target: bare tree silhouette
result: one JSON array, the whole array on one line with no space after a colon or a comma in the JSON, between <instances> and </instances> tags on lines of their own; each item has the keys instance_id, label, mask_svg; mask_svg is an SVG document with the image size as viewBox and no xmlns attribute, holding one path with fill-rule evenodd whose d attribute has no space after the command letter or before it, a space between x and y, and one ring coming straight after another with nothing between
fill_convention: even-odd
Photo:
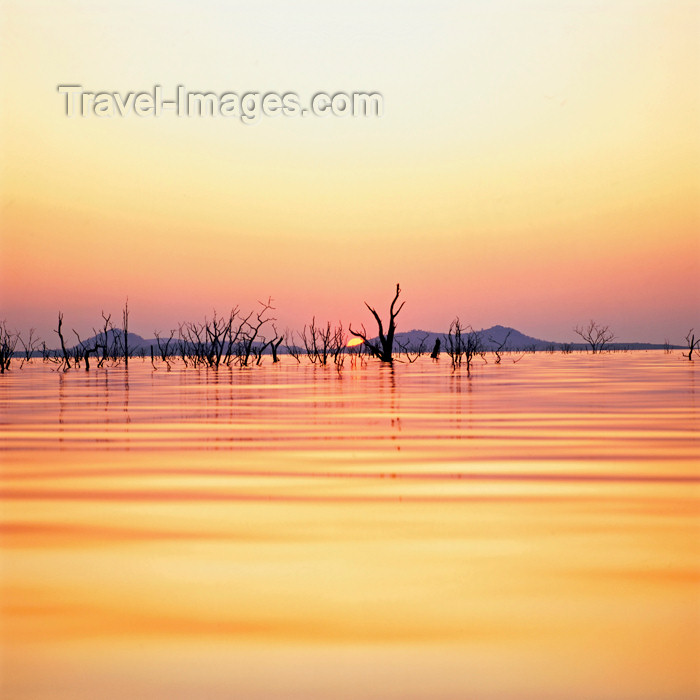
<instances>
[{"instance_id":1,"label":"bare tree silhouette","mask_svg":"<svg viewBox=\"0 0 700 700\"><path fill-rule=\"evenodd\" d=\"M693 351L700 355L700 338L696 339L692 328L691 328L686 336L686 339L688 351L688 359L692 360Z\"/></svg>"},{"instance_id":2,"label":"bare tree silhouette","mask_svg":"<svg viewBox=\"0 0 700 700\"><path fill-rule=\"evenodd\" d=\"M128 368L128 364L130 355L128 343L128 323L129 317L128 304L128 300L127 298L123 312L123 344L125 367Z\"/></svg>"},{"instance_id":3,"label":"bare tree silhouette","mask_svg":"<svg viewBox=\"0 0 700 700\"><path fill-rule=\"evenodd\" d=\"M98 345L102 350L102 354L98 362L98 367L101 368L104 364L105 360L109 357L110 353L109 340L109 332L112 328L111 319L111 314L106 315L102 310L101 315L104 322L103 330L99 333L95 332L95 337L101 341ZM114 333L111 334L114 341Z\"/></svg>"},{"instance_id":4,"label":"bare tree silhouette","mask_svg":"<svg viewBox=\"0 0 700 700\"><path fill-rule=\"evenodd\" d=\"M593 354L602 352L606 344L610 343L615 337L608 326L603 326L591 320L587 326L580 327L576 326L573 330L578 335L590 346Z\"/></svg>"},{"instance_id":5,"label":"bare tree silhouette","mask_svg":"<svg viewBox=\"0 0 700 700\"><path fill-rule=\"evenodd\" d=\"M479 333L473 330L471 326L463 326L458 317L450 325L448 334L445 338L445 350L451 359L453 370L465 364L469 376L472 361L476 355L483 351L483 347L481 337Z\"/></svg>"},{"instance_id":6,"label":"bare tree silhouette","mask_svg":"<svg viewBox=\"0 0 700 700\"><path fill-rule=\"evenodd\" d=\"M21 368L25 362L29 363L39 345L39 339L34 335L35 329L30 329L27 342L24 341L19 333L17 335L17 340L22 346L24 358L20 366Z\"/></svg>"},{"instance_id":7,"label":"bare tree silhouette","mask_svg":"<svg viewBox=\"0 0 700 700\"><path fill-rule=\"evenodd\" d=\"M279 335L275 324L272 324L272 328L275 336L274 339L269 342L269 346L272 354L272 358L273 364L277 363L280 361L278 356L279 348L284 340L284 334Z\"/></svg>"},{"instance_id":8,"label":"bare tree silhouette","mask_svg":"<svg viewBox=\"0 0 700 700\"><path fill-rule=\"evenodd\" d=\"M239 309L234 308L229 315L228 319L222 317L218 317L215 310L211 321L205 318L204 328L206 348L206 360L209 366L214 367L218 367L222 361L222 357L227 346L227 342L230 338L233 326L233 322Z\"/></svg>"},{"instance_id":9,"label":"bare tree silhouette","mask_svg":"<svg viewBox=\"0 0 700 700\"><path fill-rule=\"evenodd\" d=\"M265 324L273 322L277 319L268 316L269 312L274 310L272 303L272 299L270 297L267 302L258 301L262 309L255 314L255 320L251 321L253 313L248 316L241 325L243 332L243 336L241 341L238 345L238 360L241 367L248 366L251 361L251 357L255 358L256 364L260 364L261 356L256 354L254 345L260 334L261 330ZM266 344L263 338L258 343Z\"/></svg>"},{"instance_id":10,"label":"bare tree silhouette","mask_svg":"<svg viewBox=\"0 0 700 700\"><path fill-rule=\"evenodd\" d=\"M493 350L496 358L495 364L500 364L502 358L501 354L506 346L509 337L512 331L509 329L506 335L500 344L499 342L490 336L488 340L496 346Z\"/></svg>"},{"instance_id":11,"label":"bare tree silhouette","mask_svg":"<svg viewBox=\"0 0 700 700\"><path fill-rule=\"evenodd\" d=\"M405 343L401 343L397 338L396 342L399 347L399 357L403 355L410 364L414 363L417 359L426 353L426 347L425 343L430 335L426 333L419 339L418 343L411 343L408 339Z\"/></svg>"},{"instance_id":12,"label":"bare tree silhouette","mask_svg":"<svg viewBox=\"0 0 700 700\"><path fill-rule=\"evenodd\" d=\"M63 313L59 311L58 316L58 326L55 332L58 334L60 340L62 353L63 353L63 361L65 364L65 370L70 369L70 356L65 346L64 339L62 333Z\"/></svg>"},{"instance_id":13,"label":"bare tree silhouette","mask_svg":"<svg viewBox=\"0 0 700 700\"><path fill-rule=\"evenodd\" d=\"M314 316L310 325L305 325L300 335L308 360L313 364L327 365L331 358L336 365L342 365L342 356L345 351L347 339L341 322L338 326L332 326L329 320L324 326L317 325Z\"/></svg>"},{"instance_id":14,"label":"bare tree silhouette","mask_svg":"<svg viewBox=\"0 0 700 700\"><path fill-rule=\"evenodd\" d=\"M389 314L390 314L388 328L386 334L384 332L384 326L380 317L376 310L365 301L365 304L374 317L378 327L378 342L368 339L366 331L363 324L361 331L354 331L351 326L348 331L353 335L362 339L365 346L369 349L370 353L381 361L391 363L393 360L393 345L396 328L396 318L404 306L405 300L396 309L396 305L400 295L400 286L397 282L396 289L396 293L390 305Z\"/></svg>"},{"instance_id":15,"label":"bare tree silhouette","mask_svg":"<svg viewBox=\"0 0 700 700\"><path fill-rule=\"evenodd\" d=\"M79 366L81 360L85 360L85 370L89 372L90 366L89 357L91 353L97 355L98 345L95 339L92 347L88 347L87 343L81 339L79 334L73 328L73 332L77 338L78 342L74 349L74 363L75 367Z\"/></svg>"},{"instance_id":16,"label":"bare tree silhouette","mask_svg":"<svg viewBox=\"0 0 700 700\"><path fill-rule=\"evenodd\" d=\"M0 325L0 374L4 373L7 370L9 370L11 360L14 354L19 334L8 331L4 320Z\"/></svg>"},{"instance_id":17,"label":"bare tree silhouette","mask_svg":"<svg viewBox=\"0 0 700 700\"><path fill-rule=\"evenodd\" d=\"M245 317L239 314L239 307L234 307L227 317L219 316L215 310L211 319L205 317L204 322L184 322L179 325L175 346L185 366L208 366L216 369L222 364L229 367L234 360L238 361L245 353L245 345L247 338L245 328L252 316L252 312ZM163 351L157 333L156 338L163 359ZM165 346L166 356L171 354L167 342ZM171 340L174 336L175 331L171 332Z\"/></svg>"},{"instance_id":18,"label":"bare tree silhouette","mask_svg":"<svg viewBox=\"0 0 700 700\"><path fill-rule=\"evenodd\" d=\"M171 354L170 345L173 340L176 331L173 329L167 339L161 339L159 331L154 331L154 336L156 340L159 353L163 362L165 363L168 370L170 370L170 363L168 358ZM151 348L151 356L152 364L155 368L154 359L154 350L152 345Z\"/></svg>"},{"instance_id":19,"label":"bare tree silhouette","mask_svg":"<svg viewBox=\"0 0 700 700\"><path fill-rule=\"evenodd\" d=\"M286 328L283 335L287 340L285 341L285 345L288 354L292 357L300 364L300 352L299 347L295 345L294 336L294 332Z\"/></svg>"},{"instance_id":20,"label":"bare tree silhouette","mask_svg":"<svg viewBox=\"0 0 700 700\"><path fill-rule=\"evenodd\" d=\"M326 365L328 356L331 334L331 325L328 321L326 329L316 325L314 316L309 325L305 324L300 334L300 337L307 355L307 359L313 364L318 363L322 365Z\"/></svg>"}]
</instances>

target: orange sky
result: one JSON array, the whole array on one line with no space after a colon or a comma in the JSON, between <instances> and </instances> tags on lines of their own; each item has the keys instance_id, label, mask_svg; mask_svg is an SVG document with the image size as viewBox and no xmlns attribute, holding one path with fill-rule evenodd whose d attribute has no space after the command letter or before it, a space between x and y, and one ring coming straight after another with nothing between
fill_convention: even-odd
<instances>
[{"instance_id":1,"label":"orange sky","mask_svg":"<svg viewBox=\"0 0 700 700\"><path fill-rule=\"evenodd\" d=\"M455 315L478 328L500 323L549 340L573 340L572 327L592 317L610 325L621 340L681 341L690 326L700 326L700 55L697 45L700 11L696 2L615 2L598 5L580 2L434 3L357 2L351 9L314 2L250 5L141 3L3 2L0 57L2 179L0 231L0 317L19 330L34 327L50 342L59 308L67 326L84 333L99 322L101 309L117 314L128 295L134 331L146 336L192 318L273 297L280 326L300 327L312 317L368 323L363 299L384 307L399 280L407 302L400 325L443 331ZM385 98L382 118L273 118L249 126L225 118L67 118L56 86L78 83L93 91L143 91L159 84L171 94L179 83L191 90L296 92L304 99L319 91L378 90Z\"/></svg>"}]
</instances>

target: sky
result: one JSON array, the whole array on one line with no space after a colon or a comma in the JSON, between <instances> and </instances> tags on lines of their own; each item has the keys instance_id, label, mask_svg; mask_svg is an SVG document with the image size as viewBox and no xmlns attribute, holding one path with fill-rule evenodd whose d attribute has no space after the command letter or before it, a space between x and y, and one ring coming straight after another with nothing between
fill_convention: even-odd
<instances>
[{"instance_id":1,"label":"sky","mask_svg":"<svg viewBox=\"0 0 700 700\"><path fill-rule=\"evenodd\" d=\"M682 342L689 328L700 326L700 3L667 0L399 2L213 2L14 2L0 2L0 320L21 331L33 328L52 345L58 310L83 337L100 324L103 310L117 318L128 297L131 330L146 337L238 306L247 310L272 297L278 327L300 328L312 318L371 326L364 301L386 310L398 281L406 304L398 328L444 331L455 316L478 329L499 323L546 340L574 341L573 327L593 319L610 327L621 341ZM382 117L269 117L249 126L232 117L67 116L59 85L81 85L85 91L129 93L161 89L169 98L180 84L190 91L297 93L305 104L316 92L379 92L383 97Z\"/></svg>"}]
</instances>

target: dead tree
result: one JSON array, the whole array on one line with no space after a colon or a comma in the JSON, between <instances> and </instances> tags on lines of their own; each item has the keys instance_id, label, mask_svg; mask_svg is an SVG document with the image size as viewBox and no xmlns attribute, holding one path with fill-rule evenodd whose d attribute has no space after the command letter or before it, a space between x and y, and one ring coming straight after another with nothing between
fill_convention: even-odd
<instances>
[{"instance_id":1,"label":"dead tree","mask_svg":"<svg viewBox=\"0 0 700 700\"><path fill-rule=\"evenodd\" d=\"M280 362L278 355L279 348L284 339L284 335L278 335L278 333L275 325L273 323L272 327L275 335L275 338L271 341L269 345L271 350L273 364Z\"/></svg>"},{"instance_id":2,"label":"dead tree","mask_svg":"<svg viewBox=\"0 0 700 700\"><path fill-rule=\"evenodd\" d=\"M277 329L273 323L274 338L267 340L261 336L257 346L253 346L253 355L255 358L255 365L261 365L262 363L263 357L269 347L273 363L277 363L280 361L278 355L279 346L280 346L285 336L278 336Z\"/></svg>"},{"instance_id":3,"label":"dead tree","mask_svg":"<svg viewBox=\"0 0 700 700\"><path fill-rule=\"evenodd\" d=\"M79 368L80 364L84 357L84 348L83 343L75 329L72 329L72 331L77 338L78 342L73 349L73 360L74 368ZM86 362L86 369L89 370L89 356Z\"/></svg>"},{"instance_id":4,"label":"dead tree","mask_svg":"<svg viewBox=\"0 0 700 700\"><path fill-rule=\"evenodd\" d=\"M39 345L39 339L34 336L35 329L30 329L27 342L24 341L19 333L17 335L17 340L22 346L24 357L22 365L26 362L29 363Z\"/></svg>"},{"instance_id":5,"label":"dead tree","mask_svg":"<svg viewBox=\"0 0 700 700\"><path fill-rule=\"evenodd\" d=\"M184 361L186 355L194 367L206 363L206 344L203 338L204 334L204 328L201 324L194 322L186 322L179 327L179 340Z\"/></svg>"},{"instance_id":6,"label":"dead tree","mask_svg":"<svg viewBox=\"0 0 700 700\"><path fill-rule=\"evenodd\" d=\"M389 311L389 322L386 335L384 331L384 326L380 317L376 310L365 301L365 304L374 317L378 327L378 341L368 339L366 331L363 324L361 331L353 330L351 326L348 331L353 335L361 339L371 354L381 361L391 363L393 360L393 346L396 329L396 318L404 306L405 302L403 302L396 308L400 293L400 287L397 282L395 295L391 303Z\"/></svg>"},{"instance_id":7,"label":"dead tree","mask_svg":"<svg viewBox=\"0 0 700 700\"><path fill-rule=\"evenodd\" d=\"M425 344L429 336L426 333L419 341L417 345L408 341L405 343L401 343L397 338L396 342L400 349L399 356L403 355L409 363L413 363L426 352L426 348Z\"/></svg>"},{"instance_id":8,"label":"dead tree","mask_svg":"<svg viewBox=\"0 0 700 700\"><path fill-rule=\"evenodd\" d=\"M467 374L469 375L472 362L475 356L483 351L483 347L480 334L473 330L471 326L463 326L457 317L450 325L448 333L445 337L445 350L451 359L453 369L457 369L463 365L466 366Z\"/></svg>"},{"instance_id":9,"label":"dead tree","mask_svg":"<svg viewBox=\"0 0 700 700\"><path fill-rule=\"evenodd\" d=\"M62 353L63 353L63 361L65 364L65 370L70 369L70 356L66 348L62 332L63 314L59 310L58 317L58 326L55 331L58 335L60 340Z\"/></svg>"},{"instance_id":10,"label":"dead tree","mask_svg":"<svg viewBox=\"0 0 700 700\"><path fill-rule=\"evenodd\" d=\"M10 368L11 360L14 354L19 334L8 331L4 321L0 325L0 375Z\"/></svg>"},{"instance_id":11,"label":"dead tree","mask_svg":"<svg viewBox=\"0 0 700 700\"><path fill-rule=\"evenodd\" d=\"M687 347L688 349L688 359L692 360L693 351L700 355L700 338L695 339L692 327L686 336Z\"/></svg>"},{"instance_id":12,"label":"dead tree","mask_svg":"<svg viewBox=\"0 0 700 700\"><path fill-rule=\"evenodd\" d=\"M156 338L158 350L162 360L166 365L168 370L171 368L168 359L171 354L170 349L170 345L173 340L175 333L174 329L170 331L170 338L161 340L160 336L158 331L154 331L154 337ZM151 353L152 365L154 360L153 346L151 346Z\"/></svg>"},{"instance_id":13,"label":"dead tree","mask_svg":"<svg viewBox=\"0 0 700 700\"><path fill-rule=\"evenodd\" d=\"M125 367L128 368L128 364L130 353L129 354L128 337L128 319L129 315L128 308L128 298L123 311L123 320L124 338L123 342Z\"/></svg>"},{"instance_id":14,"label":"dead tree","mask_svg":"<svg viewBox=\"0 0 700 700\"><path fill-rule=\"evenodd\" d=\"M242 314L234 332L234 321L238 315L238 306L231 313L230 318L231 328L228 341L227 349L225 354L224 363L229 367L235 358L240 358L240 354L239 350L242 346L241 340L245 334L245 329L249 321L252 316L252 312L243 318Z\"/></svg>"},{"instance_id":15,"label":"dead tree","mask_svg":"<svg viewBox=\"0 0 700 700\"><path fill-rule=\"evenodd\" d=\"M491 337L490 336L488 340L496 346L492 351L493 351L496 357L496 364L500 364L501 360L501 354L504 350L506 346L509 337L511 333L511 330L509 330L501 343L500 343Z\"/></svg>"},{"instance_id":16,"label":"dead tree","mask_svg":"<svg viewBox=\"0 0 700 700\"><path fill-rule=\"evenodd\" d=\"M238 345L239 362L240 366L248 366L253 356L259 365L260 357L255 357L254 346L262 328L266 323L276 320L267 316L270 311L275 309L271 304L272 300L270 297L267 302L258 301L262 308L256 315L255 321L250 322L252 312L241 325L241 331L242 337Z\"/></svg>"},{"instance_id":17,"label":"dead tree","mask_svg":"<svg viewBox=\"0 0 700 700\"><path fill-rule=\"evenodd\" d=\"M206 335L207 349L206 360L210 367L218 368L222 360L222 357L226 357L225 351L230 345L229 341L231 334L234 320L238 310L233 308L228 319L221 317L217 317L216 311L211 322L205 318L204 330Z\"/></svg>"},{"instance_id":18,"label":"dead tree","mask_svg":"<svg viewBox=\"0 0 700 700\"><path fill-rule=\"evenodd\" d=\"M102 310L101 314L104 322L103 330L99 334L95 333L96 338L100 340L98 346L102 351L101 357L98 361L98 368L101 368L104 364L105 360L110 356L111 351L109 343L109 332L112 328L111 319L111 314L107 315ZM114 341L114 334L112 331L112 338Z\"/></svg>"},{"instance_id":19,"label":"dead tree","mask_svg":"<svg viewBox=\"0 0 700 700\"><path fill-rule=\"evenodd\" d=\"M78 333L73 328L73 332L78 340L78 344L75 348L75 358L74 362L76 367L80 364L81 359L85 359L85 370L89 371L90 367L89 358L90 354L96 354L98 349L97 343L95 342L92 347L88 347L81 339Z\"/></svg>"},{"instance_id":20,"label":"dead tree","mask_svg":"<svg viewBox=\"0 0 700 700\"><path fill-rule=\"evenodd\" d=\"M308 359L314 364L327 365L331 358L336 365L344 350L346 339L342 325L333 327L329 321L323 326L317 326L314 317L310 325L305 325L301 337Z\"/></svg>"},{"instance_id":21,"label":"dead tree","mask_svg":"<svg viewBox=\"0 0 700 700\"><path fill-rule=\"evenodd\" d=\"M331 341L331 351L334 363L338 369L341 369L344 364L346 347L348 339L343 329L342 322L338 326L334 327L332 340Z\"/></svg>"},{"instance_id":22,"label":"dead tree","mask_svg":"<svg viewBox=\"0 0 700 700\"><path fill-rule=\"evenodd\" d=\"M603 326L591 320L588 325L582 327L576 326L573 330L578 335L590 346L593 354L602 352L605 346L612 341L615 337L608 326Z\"/></svg>"},{"instance_id":23,"label":"dead tree","mask_svg":"<svg viewBox=\"0 0 700 700\"><path fill-rule=\"evenodd\" d=\"M327 352L327 345L330 335L330 323L328 323L328 333L326 338L321 328L317 327L315 323L315 317L313 317L310 325L304 325L300 335L308 360L313 364L319 363L326 364Z\"/></svg>"},{"instance_id":24,"label":"dead tree","mask_svg":"<svg viewBox=\"0 0 700 700\"><path fill-rule=\"evenodd\" d=\"M184 333L184 324L180 324L178 328L177 350L181 357L186 368L188 366L189 346Z\"/></svg>"},{"instance_id":25,"label":"dead tree","mask_svg":"<svg viewBox=\"0 0 700 700\"><path fill-rule=\"evenodd\" d=\"M286 329L283 336L289 339L285 342L285 346L288 354L292 356L300 364L300 352L299 347L295 344L294 337L294 332Z\"/></svg>"},{"instance_id":26,"label":"dead tree","mask_svg":"<svg viewBox=\"0 0 700 700\"><path fill-rule=\"evenodd\" d=\"M268 341L263 337L261 337L257 345L253 347L252 351L252 355L255 360L255 364L259 366L262 364L263 356L265 352L270 345L272 341Z\"/></svg>"}]
</instances>

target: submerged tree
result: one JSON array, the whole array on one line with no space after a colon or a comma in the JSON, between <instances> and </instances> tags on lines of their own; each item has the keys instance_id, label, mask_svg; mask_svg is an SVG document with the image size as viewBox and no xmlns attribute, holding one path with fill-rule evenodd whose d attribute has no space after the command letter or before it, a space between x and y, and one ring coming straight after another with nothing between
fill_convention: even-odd
<instances>
[{"instance_id":1,"label":"submerged tree","mask_svg":"<svg viewBox=\"0 0 700 700\"><path fill-rule=\"evenodd\" d=\"M283 333L283 337L286 338L285 342L285 346L287 350L287 354L294 358L299 364L300 362L300 351L299 346L295 345L294 338L294 331L290 331L288 327Z\"/></svg>"},{"instance_id":2,"label":"submerged tree","mask_svg":"<svg viewBox=\"0 0 700 700\"><path fill-rule=\"evenodd\" d=\"M502 357L501 358L502 353L506 347L508 339L511 334L511 329L510 328L501 342L489 336L489 342L494 346L492 350L496 358L495 363L500 365Z\"/></svg>"},{"instance_id":3,"label":"submerged tree","mask_svg":"<svg viewBox=\"0 0 700 700\"><path fill-rule=\"evenodd\" d=\"M11 360L14 354L18 339L18 334L8 331L4 321L0 325L0 373L4 373L7 370L9 370Z\"/></svg>"},{"instance_id":4,"label":"submerged tree","mask_svg":"<svg viewBox=\"0 0 700 700\"><path fill-rule=\"evenodd\" d=\"M70 369L70 356L66 348L64 338L62 333L63 313L59 311L58 316L58 326L55 331L58 335L60 340L63 357L63 361L65 364L65 370Z\"/></svg>"},{"instance_id":5,"label":"submerged tree","mask_svg":"<svg viewBox=\"0 0 700 700\"><path fill-rule=\"evenodd\" d=\"M593 354L602 352L606 344L610 343L615 338L614 334L610 330L608 326L603 326L591 320L588 325L582 327L576 326L573 331L582 338L591 348Z\"/></svg>"},{"instance_id":6,"label":"submerged tree","mask_svg":"<svg viewBox=\"0 0 700 700\"><path fill-rule=\"evenodd\" d=\"M325 326L317 325L314 316L310 325L305 325L300 335L307 357L312 364L327 365L331 359L337 366L342 364L342 358L348 341L341 322L336 326L332 326L330 322L326 322Z\"/></svg>"},{"instance_id":7,"label":"submerged tree","mask_svg":"<svg viewBox=\"0 0 700 700\"><path fill-rule=\"evenodd\" d=\"M129 368L128 367L128 363L130 355L128 340L128 322L129 318L128 303L128 299L127 299L124 307L122 316L123 320L123 346L125 367Z\"/></svg>"},{"instance_id":8,"label":"submerged tree","mask_svg":"<svg viewBox=\"0 0 700 700\"><path fill-rule=\"evenodd\" d=\"M163 362L169 371L170 369L170 365L169 358L172 354L171 347L170 347L175 335L175 329L172 329L168 338L166 339L165 337L161 339L159 331L154 331L154 336L157 343L158 352ZM151 361L155 369L154 356L154 349L152 345L150 348L151 354Z\"/></svg>"},{"instance_id":9,"label":"submerged tree","mask_svg":"<svg viewBox=\"0 0 700 700\"><path fill-rule=\"evenodd\" d=\"M692 360L693 351L700 355L700 338L696 338L693 332L692 327L686 336L687 347L688 349L688 359Z\"/></svg>"},{"instance_id":10,"label":"submerged tree","mask_svg":"<svg viewBox=\"0 0 700 700\"><path fill-rule=\"evenodd\" d=\"M451 359L453 370L465 364L469 376L472 361L477 354L483 352L483 344L480 334L469 326L462 325L458 317L451 324L447 335L445 338L445 350Z\"/></svg>"},{"instance_id":11,"label":"submerged tree","mask_svg":"<svg viewBox=\"0 0 700 700\"><path fill-rule=\"evenodd\" d=\"M272 355L272 359L273 363L278 363L280 360L278 356L280 346L284 340L284 334L279 334L275 325L276 324L272 324L272 328L274 333L274 338L270 340L268 344Z\"/></svg>"},{"instance_id":12,"label":"submerged tree","mask_svg":"<svg viewBox=\"0 0 700 700\"><path fill-rule=\"evenodd\" d=\"M255 353L259 347L267 345L267 341L261 336L261 331L266 324L274 322L276 319L267 315L275 309L272 305L272 298L268 298L267 302L258 301L262 309L255 314L255 319L251 321L253 313L249 314L241 325L241 340L238 344L238 362L241 367L248 366L251 362L251 358L255 359L255 364L260 364L262 357L262 351ZM257 340L258 347L254 346Z\"/></svg>"},{"instance_id":13,"label":"submerged tree","mask_svg":"<svg viewBox=\"0 0 700 700\"><path fill-rule=\"evenodd\" d=\"M73 328L73 332L79 342L74 348L73 355L74 353L74 366L78 367L81 361L84 361L86 371L90 371L90 364L89 357L91 353L96 355L99 348L96 338L93 338L93 343L90 347L87 342L82 340L79 334Z\"/></svg>"},{"instance_id":14,"label":"submerged tree","mask_svg":"<svg viewBox=\"0 0 700 700\"><path fill-rule=\"evenodd\" d=\"M353 330L351 326L348 331L353 335L361 339L366 347L373 356L384 362L392 363L393 359L393 346L396 329L396 318L406 302L402 302L396 309L396 305L401 292L399 284L397 282L395 295L391 303L389 311L389 322L386 333L384 331L384 325L377 311L366 302L365 304L374 317L378 327L378 336L377 340L372 340L368 339L364 324L361 331Z\"/></svg>"},{"instance_id":15,"label":"submerged tree","mask_svg":"<svg viewBox=\"0 0 700 700\"><path fill-rule=\"evenodd\" d=\"M32 328L29 332L28 340L25 342L19 333L17 335L17 340L22 346L24 358L21 366L23 366L24 362L30 362L39 345L39 339L34 334L36 330Z\"/></svg>"},{"instance_id":16,"label":"submerged tree","mask_svg":"<svg viewBox=\"0 0 700 700\"><path fill-rule=\"evenodd\" d=\"M414 363L416 360L427 352L426 344L429 334L425 333L417 342L410 342L410 339L403 343L397 339L396 341L399 348L399 356L403 356L410 363Z\"/></svg>"}]
</instances>

